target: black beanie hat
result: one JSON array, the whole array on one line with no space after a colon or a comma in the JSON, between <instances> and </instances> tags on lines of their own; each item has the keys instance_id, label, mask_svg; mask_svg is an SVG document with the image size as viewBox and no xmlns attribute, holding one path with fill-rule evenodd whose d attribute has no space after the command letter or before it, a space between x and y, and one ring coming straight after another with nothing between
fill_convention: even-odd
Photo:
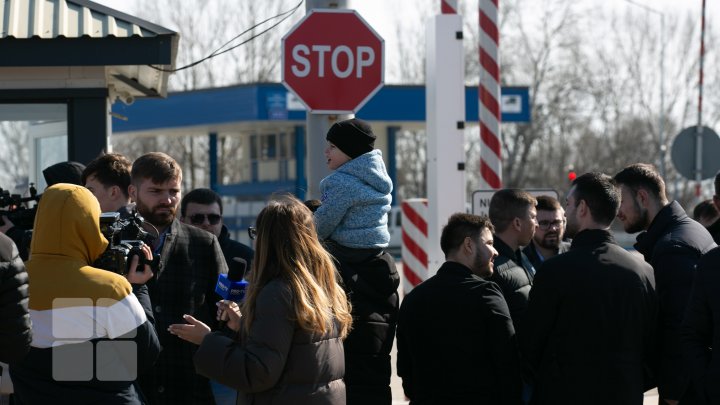
<instances>
[{"instance_id":1,"label":"black beanie hat","mask_svg":"<svg viewBox=\"0 0 720 405\"><path fill-rule=\"evenodd\" d=\"M78 185L84 185L81 180L85 165L72 161L65 162L61 162L45 168L42 172L48 187L60 183L66 183Z\"/></svg>"},{"instance_id":2,"label":"black beanie hat","mask_svg":"<svg viewBox=\"0 0 720 405\"><path fill-rule=\"evenodd\" d=\"M374 142L376 137L368 123L359 119L351 119L335 123L329 130L325 139L336 146L344 153L353 159L374 149Z\"/></svg>"}]
</instances>

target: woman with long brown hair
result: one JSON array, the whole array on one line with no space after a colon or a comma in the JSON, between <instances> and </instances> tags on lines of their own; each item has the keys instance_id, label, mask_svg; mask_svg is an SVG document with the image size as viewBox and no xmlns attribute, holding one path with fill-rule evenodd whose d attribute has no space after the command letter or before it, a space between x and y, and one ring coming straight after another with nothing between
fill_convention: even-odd
<instances>
[{"instance_id":1,"label":"woman with long brown hair","mask_svg":"<svg viewBox=\"0 0 720 405\"><path fill-rule=\"evenodd\" d=\"M256 221L257 229L256 252L246 297L240 308L235 303L224 301L218 303L220 317L227 318L227 326L236 333L232 337L220 332L211 333L206 325L190 316L185 316L186 324L170 325L170 332L186 340L200 345L194 359L197 372L239 390L238 403L245 403L245 399L254 404L345 404L343 339L348 335L352 320L348 301L342 288L338 285L336 271L331 258L318 241L312 215L309 209L295 198L289 196L271 201L261 212Z\"/></svg>"}]
</instances>

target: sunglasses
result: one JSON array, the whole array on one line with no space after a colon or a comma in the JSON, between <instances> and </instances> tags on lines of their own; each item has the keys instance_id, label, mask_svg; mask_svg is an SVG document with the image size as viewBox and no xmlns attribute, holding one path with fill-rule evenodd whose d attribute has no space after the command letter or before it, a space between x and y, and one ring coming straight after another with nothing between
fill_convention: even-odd
<instances>
[{"instance_id":1,"label":"sunglasses","mask_svg":"<svg viewBox=\"0 0 720 405\"><path fill-rule=\"evenodd\" d=\"M222 219L221 215L215 214L194 214L189 217L192 224L195 225L200 225L204 223L206 218L210 225L217 225Z\"/></svg>"},{"instance_id":2,"label":"sunglasses","mask_svg":"<svg viewBox=\"0 0 720 405\"><path fill-rule=\"evenodd\" d=\"M256 228L251 226L252 227L248 227L248 235L251 240L255 240L257 236L257 230Z\"/></svg>"}]
</instances>

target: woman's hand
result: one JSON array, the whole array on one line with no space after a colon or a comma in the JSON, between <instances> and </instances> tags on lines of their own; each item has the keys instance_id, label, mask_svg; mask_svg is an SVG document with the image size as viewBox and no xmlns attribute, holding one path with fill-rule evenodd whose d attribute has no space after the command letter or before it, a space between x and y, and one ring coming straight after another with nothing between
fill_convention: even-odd
<instances>
[{"instance_id":1,"label":"woman's hand","mask_svg":"<svg viewBox=\"0 0 720 405\"><path fill-rule=\"evenodd\" d=\"M242 315L239 308L238 304L236 302L227 300L221 300L216 303L218 308L217 315L217 319L220 321L226 321L227 327L236 332L238 332L240 327L240 322Z\"/></svg>"},{"instance_id":2,"label":"woman's hand","mask_svg":"<svg viewBox=\"0 0 720 405\"><path fill-rule=\"evenodd\" d=\"M128 273L126 277L131 284L144 284L153 277L153 273L150 266L146 264L143 267L139 272L138 270L139 258L136 254L131 258L131 262ZM140 247L147 261L152 261L153 256L152 251L148 245L144 244Z\"/></svg>"},{"instance_id":3,"label":"woman's hand","mask_svg":"<svg viewBox=\"0 0 720 405\"><path fill-rule=\"evenodd\" d=\"M184 315L183 317L187 324L173 324L168 327L168 331L172 334L177 336L186 341L199 345L201 344L205 336L211 331L209 326L198 320L190 315Z\"/></svg>"}]
</instances>

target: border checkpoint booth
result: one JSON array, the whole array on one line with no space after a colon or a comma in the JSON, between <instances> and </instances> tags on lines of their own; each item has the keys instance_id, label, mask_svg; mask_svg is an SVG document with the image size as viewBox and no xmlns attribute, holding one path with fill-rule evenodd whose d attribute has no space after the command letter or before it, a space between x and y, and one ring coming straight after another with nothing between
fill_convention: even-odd
<instances>
[{"instance_id":1,"label":"border checkpoint booth","mask_svg":"<svg viewBox=\"0 0 720 405\"><path fill-rule=\"evenodd\" d=\"M4 0L0 5L0 122L20 122L27 133L30 159L29 182L36 184L39 192L45 187L41 173L42 169L54 163L69 160L87 163L108 149L111 132L111 105L117 100L130 105L138 98L158 98L167 96L168 71L174 67L179 38L175 32L135 17L86 0Z\"/></svg>"}]
</instances>

